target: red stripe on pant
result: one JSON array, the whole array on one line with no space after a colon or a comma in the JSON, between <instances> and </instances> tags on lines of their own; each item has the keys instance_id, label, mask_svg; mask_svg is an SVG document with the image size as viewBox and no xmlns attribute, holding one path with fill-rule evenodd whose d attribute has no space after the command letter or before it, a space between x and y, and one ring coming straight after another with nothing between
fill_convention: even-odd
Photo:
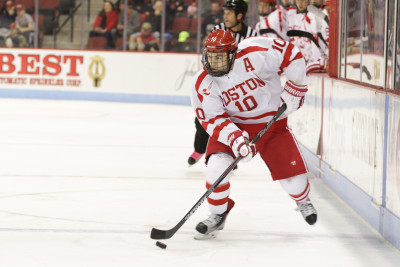
<instances>
[{"instance_id":1,"label":"red stripe on pant","mask_svg":"<svg viewBox=\"0 0 400 267\"><path fill-rule=\"evenodd\" d=\"M211 197L207 198L208 203L212 205L217 206L222 205L228 202L229 196L228 196L225 198L216 200L209 198Z\"/></svg>"},{"instance_id":2,"label":"red stripe on pant","mask_svg":"<svg viewBox=\"0 0 400 267\"><path fill-rule=\"evenodd\" d=\"M218 188L217 186L213 192L215 193L219 193L227 190L230 188L230 184L228 181L228 183L221 185L218 186ZM207 181L206 184L206 188L209 189L212 185L213 184L209 184Z\"/></svg>"},{"instance_id":3,"label":"red stripe on pant","mask_svg":"<svg viewBox=\"0 0 400 267\"><path fill-rule=\"evenodd\" d=\"M307 185L305 189L302 193L297 195L293 195L289 194L295 201L299 201L303 200L308 197L309 189L310 185L307 179ZM301 199L298 199L299 198Z\"/></svg>"},{"instance_id":4,"label":"red stripe on pant","mask_svg":"<svg viewBox=\"0 0 400 267\"><path fill-rule=\"evenodd\" d=\"M208 203L212 205L217 206L222 205L228 202L229 196L224 197L226 198L219 199L217 200L213 199L210 197L207 198ZM215 193L220 193L225 191L229 189L230 188L230 184L228 181L228 183L221 185L215 188L216 189L212 192ZM206 188L209 189L212 185L207 182L206 184Z\"/></svg>"}]
</instances>

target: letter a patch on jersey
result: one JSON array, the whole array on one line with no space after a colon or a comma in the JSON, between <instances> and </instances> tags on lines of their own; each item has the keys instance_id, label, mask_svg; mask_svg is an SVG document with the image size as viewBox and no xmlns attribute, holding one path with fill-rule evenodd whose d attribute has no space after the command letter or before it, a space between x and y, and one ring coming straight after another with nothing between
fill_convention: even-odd
<instances>
[{"instance_id":1,"label":"letter a patch on jersey","mask_svg":"<svg viewBox=\"0 0 400 267\"><path fill-rule=\"evenodd\" d=\"M252 71L256 70L255 69L252 65L249 59L247 57L243 59L246 70L246 72Z\"/></svg>"}]
</instances>

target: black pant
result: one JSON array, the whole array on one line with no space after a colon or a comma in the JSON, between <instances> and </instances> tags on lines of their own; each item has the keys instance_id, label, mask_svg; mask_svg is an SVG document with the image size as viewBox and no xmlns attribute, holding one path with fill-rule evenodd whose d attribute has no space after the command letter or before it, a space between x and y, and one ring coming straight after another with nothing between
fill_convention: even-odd
<instances>
[{"instance_id":1,"label":"black pant","mask_svg":"<svg viewBox=\"0 0 400 267\"><path fill-rule=\"evenodd\" d=\"M208 133L206 132L199 121L197 117L195 119L196 130L194 144L195 151L201 154L205 153L206 151L208 141L209 137Z\"/></svg>"}]
</instances>

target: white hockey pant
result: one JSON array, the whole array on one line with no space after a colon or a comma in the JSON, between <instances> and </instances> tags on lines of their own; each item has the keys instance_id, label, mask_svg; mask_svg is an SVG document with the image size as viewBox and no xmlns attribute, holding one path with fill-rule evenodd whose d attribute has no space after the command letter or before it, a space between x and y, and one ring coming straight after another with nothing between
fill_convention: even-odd
<instances>
[{"instance_id":1,"label":"white hockey pant","mask_svg":"<svg viewBox=\"0 0 400 267\"><path fill-rule=\"evenodd\" d=\"M310 190L310 186L307 173L305 173L290 178L279 180L280 183L282 187L289 195L292 199L296 201L301 202L306 200L309 194Z\"/></svg>"},{"instance_id":2,"label":"white hockey pant","mask_svg":"<svg viewBox=\"0 0 400 267\"><path fill-rule=\"evenodd\" d=\"M208 160L207 167L206 177L207 183L207 188L211 187L211 186L232 163L234 161L233 157L225 153L215 153L210 156ZM230 185L229 181L231 174L230 172L208 198L209 208L210 212L214 214L222 214L227 210L228 206L228 199L230 191Z\"/></svg>"}]
</instances>

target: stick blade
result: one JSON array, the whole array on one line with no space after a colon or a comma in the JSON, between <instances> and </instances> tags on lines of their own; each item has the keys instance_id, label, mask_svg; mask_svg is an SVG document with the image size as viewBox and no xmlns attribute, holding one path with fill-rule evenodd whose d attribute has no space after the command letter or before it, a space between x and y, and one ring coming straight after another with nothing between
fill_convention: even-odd
<instances>
[{"instance_id":1,"label":"stick blade","mask_svg":"<svg viewBox=\"0 0 400 267\"><path fill-rule=\"evenodd\" d=\"M154 228L152 228L151 233L151 239L167 239L167 231L161 230Z\"/></svg>"}]
</instances>

